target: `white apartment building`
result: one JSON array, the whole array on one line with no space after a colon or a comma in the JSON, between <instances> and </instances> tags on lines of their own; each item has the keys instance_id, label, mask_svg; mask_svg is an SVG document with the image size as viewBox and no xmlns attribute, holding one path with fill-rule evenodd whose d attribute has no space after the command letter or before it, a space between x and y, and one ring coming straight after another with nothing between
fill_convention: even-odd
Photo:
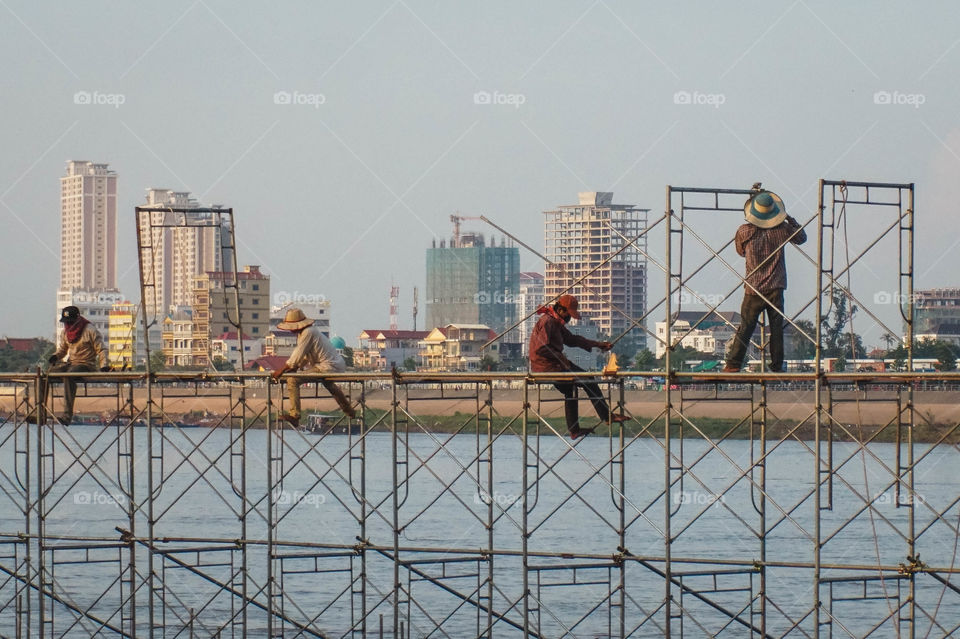
<instances>
[{"instance_id":1,"label":"white apartment building","mask_svg":"<svg viewBox=\"0 0 960 639\"><path fill-rule=\"evenodd\" d=\"M717 311L708 314L707 311L683 311L674 314L674 321L671 327L671 340L676 344L693 349L717 358L724 357L728 343L735 334L740 322L740 313L728 311ZM666 350L666 331L667 325L665 321L658 321L655 326L657 339L654 353L657 358L662 358Z\"/></svg>"},{"instance_id":2,"label":"white apartment building","mask_svg":"<svg viewBox=\"0 0 960 639\"><path fill-rule=\"evenodd\" d=\"M87 161L68 161L65 176L61 177L61 267L59 288L63 290L76 289L117 289L117 174L108 169L108 164L95 163Z\"/></svg>"},{"instance_id":3,"label":"white apartment building","mask_svg":"<svg viewBox=\"0 0 960 639\"><path fill-rule=\"evenodd\" d=\"M110 326L110 312L115 305L124 301L124 295L118 290L73 288L64 290L58 290L57 294L55 344L59 342L64 327L59 321L62 309L68 306L76 306L80 310L80 314L94 325L100 333L106 348Z\"/></svg>"},{"instance_id":4,"label":"white apartment building","mask_svg":"<svg viewBox=\"0 0 960 639\"><path fill-rule=\"evenodd\" d=\"M241 361L240 354L241 342L236 331L230 331L210 339L210 349L211 361L215 362L219 358L230 363L236 370L240 370ZM256 340L247 334L243 334L243 362L249 362L260 357L263 353L263 340Z\"/></svg>"}]
</instances>

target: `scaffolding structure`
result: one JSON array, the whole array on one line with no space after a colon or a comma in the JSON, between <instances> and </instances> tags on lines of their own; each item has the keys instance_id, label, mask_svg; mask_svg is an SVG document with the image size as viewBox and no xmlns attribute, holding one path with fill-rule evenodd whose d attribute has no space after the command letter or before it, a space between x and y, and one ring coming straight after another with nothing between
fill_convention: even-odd
<instances>
[{"instance_id":1,"label":"scaffolding structure","mask_svg":"<svg viewBox=\"0 0 960 639\"><path fill-rule=\"evenodd\" d=\"M149 355L158 343L159 331L167 314L172 310L165 305L169 296L168 288L180 289L180 299L190 292L190 303L193 307L191 346L187 351L192 361L201 361L212 366L210 351L210 310L213 295L219 294L222 298L218 307L224 310L224 320L237 329L239 360L242 370L244 358L242 319L233 209L220 207L206 208L193 206L151 205L135 207L135 217L141 302L142 337L147 371L155 367ZM216 273L218 294L212 290L195 291L194 276L202 275L203 261L195 255L184 263L175 263L174 243L192 245L198 242L213 256L212 263L219 265Z\"/></svg>"},{"instance_id":2,"label":"scaffolding structure","mask_svg":"<svg viewBox=\"0 0 960 639\"><path fill-rule=\"evenodd\" d=\"M956 561L960 531L960 424L937 415L937 398L960 388L960 373L829 371L721 374L620 372L598 379L610 404L633 419L574 442L566 437L561 397L552 384L590 374L416 373L331 375L358 408L355 421L331 413L336 404L315 377L304 376L303 402L316 413L315 427L293 430L276 421L284 389L262 373L210 374L154 373L79 374L78 415L88 406L103 419L82 425L30 424L42 375L0 375L0 635L31 637L662 637L945 637L960 632L960 600ZM912 298L913 186L823 181L817 211L802 221L817 242L788 251L790 265L808 261L810 278L792 278L802 301L791 300L786 317L821 358L826 337L797 319L806 308L824 317L843 298L879 323L885 314L862 296L856 269L871 251L900 247L898 292ZM725 297L737 293L741 277L727 243L699 227L742 207L749 190L667 188L667 212L643 233L665 232L665 254L644 256L665 274L666 290L656 306L669 321L677 300L699 296L706 309L723 301L704 297L698 278L711 265L723 264L735 280ZM876 236L833 242L854 215L869 215ZM204 424L183 423L184 407L205 406L217 416ZM667 321L665 344L680 343Z\"/></svg>"}]
</instances>

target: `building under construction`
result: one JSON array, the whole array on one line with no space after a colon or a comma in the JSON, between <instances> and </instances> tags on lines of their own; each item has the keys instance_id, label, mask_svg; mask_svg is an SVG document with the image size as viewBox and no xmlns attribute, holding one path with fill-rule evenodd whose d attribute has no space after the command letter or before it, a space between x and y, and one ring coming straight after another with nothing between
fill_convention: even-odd
<instances>
[{"instance_id":1,"label":"building under construction","mask_svg":"<svg viewBox=\"0 0 960 639\"><path fill-rule=\"evenodd\" d=\"M502 240L500 245L487 244L487 240L482 234L474 232L460 233L460 219L473 219L454 216L455 232L448 245L442 239L439 247L435 244L426 250L426 329L453 324L485 325L498 333L512 327L517 320L519 287L519 249ZM515 345L507 351L518 351L518 339L511 333L504 337L504 345Z\"/></svg>"},{"instance_id":2,"label":"building under construction","mask_svg":"<svg viewBox=\"0 0 960 639\"><path fill-rule=\"evenodd\" d=\"M645 316L647 287L646 240L647 210L630 205L613 203L613 192L581 192L577 205L563 206L545 213L545 298L549 301L564 293L572 293L578 297L580 311L596 323L600 332L611 337L623 336L637 349L646 347L646 335L640 327L635 327L634 320Z\"/></svg>"}]
</instances>

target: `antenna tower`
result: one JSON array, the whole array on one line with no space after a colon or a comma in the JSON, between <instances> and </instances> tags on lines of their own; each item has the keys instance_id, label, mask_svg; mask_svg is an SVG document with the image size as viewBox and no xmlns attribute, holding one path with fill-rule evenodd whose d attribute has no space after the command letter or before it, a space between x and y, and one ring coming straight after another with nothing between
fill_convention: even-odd
<instances>
[{"instance_id":1,"label":"antenna tower","mask_svg":"<svg viewBox=\"0 0 960 639\"><path fill-rule=\"evenodd\" d=\"M390 330L398 331L398 319L399 321L398 305L399 287L391 285L390 302Z\"/></svg>"},{"instance_id":2,"label":"antenna tower","mask_svg":"<svg viewBox=\"0 0 960 639\"><path fill-rule=\"evenodd\" d=\"M418 299L418 288L414 286L413 293L413 306L412 308L413 312L413 331L417 330Z\"/></svg>"}]
</instances>

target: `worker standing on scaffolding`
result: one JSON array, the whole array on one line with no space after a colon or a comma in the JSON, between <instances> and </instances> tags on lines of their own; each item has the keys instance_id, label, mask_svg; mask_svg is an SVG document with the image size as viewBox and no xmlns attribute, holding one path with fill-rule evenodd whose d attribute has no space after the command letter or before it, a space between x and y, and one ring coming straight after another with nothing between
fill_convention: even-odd
<instances>
[{"instance_id":1,"label":"worker standing on scaffolding","mask_svg":"<svg viewBox=\"0 0 960 639\"><path fill-rule=\"evenodd\" d=\"M770 333L769 344L770 372L783 372L784 356L783 332L784 306L783 293L787 286L784 246L788 243L803 244L808 237L794 218L787 215L781 198L772 192L760 190L746 201L744 212L747 223L740 226L735 235L736 250L746 261L746 271L744 296L741 308L741 322L727 356L724 372L739 372L761 312L765 311Z\"/></svg>"},{"instance_id":2,"label":"worker standing on scaffolding","mask_svg":"<svg viewBox=\"0 0 960 639\"><path fill-rule=\"evenodd\" d=\"M599 342L571 333L565 326L571 318L580 319L577 299L572 295L561 295L552 307L544 306L536 310L540 317L531 333L529 349L530 367L532 372L580 372L584 370L570 361L563 353L564 345L577 347L588 351L595 347L608 352L612 347L611 342ZM629 419L622 415L611 415L608 405L597 383L580 379L575 381L554 382L554 386L564 395L565 419L572 440L591 433L595 428L580 428L578 416L579 411L577 395L577 388L583 388L593 404L600 419L604 422L622 422Z\"/></svg>"}]
</instances>

